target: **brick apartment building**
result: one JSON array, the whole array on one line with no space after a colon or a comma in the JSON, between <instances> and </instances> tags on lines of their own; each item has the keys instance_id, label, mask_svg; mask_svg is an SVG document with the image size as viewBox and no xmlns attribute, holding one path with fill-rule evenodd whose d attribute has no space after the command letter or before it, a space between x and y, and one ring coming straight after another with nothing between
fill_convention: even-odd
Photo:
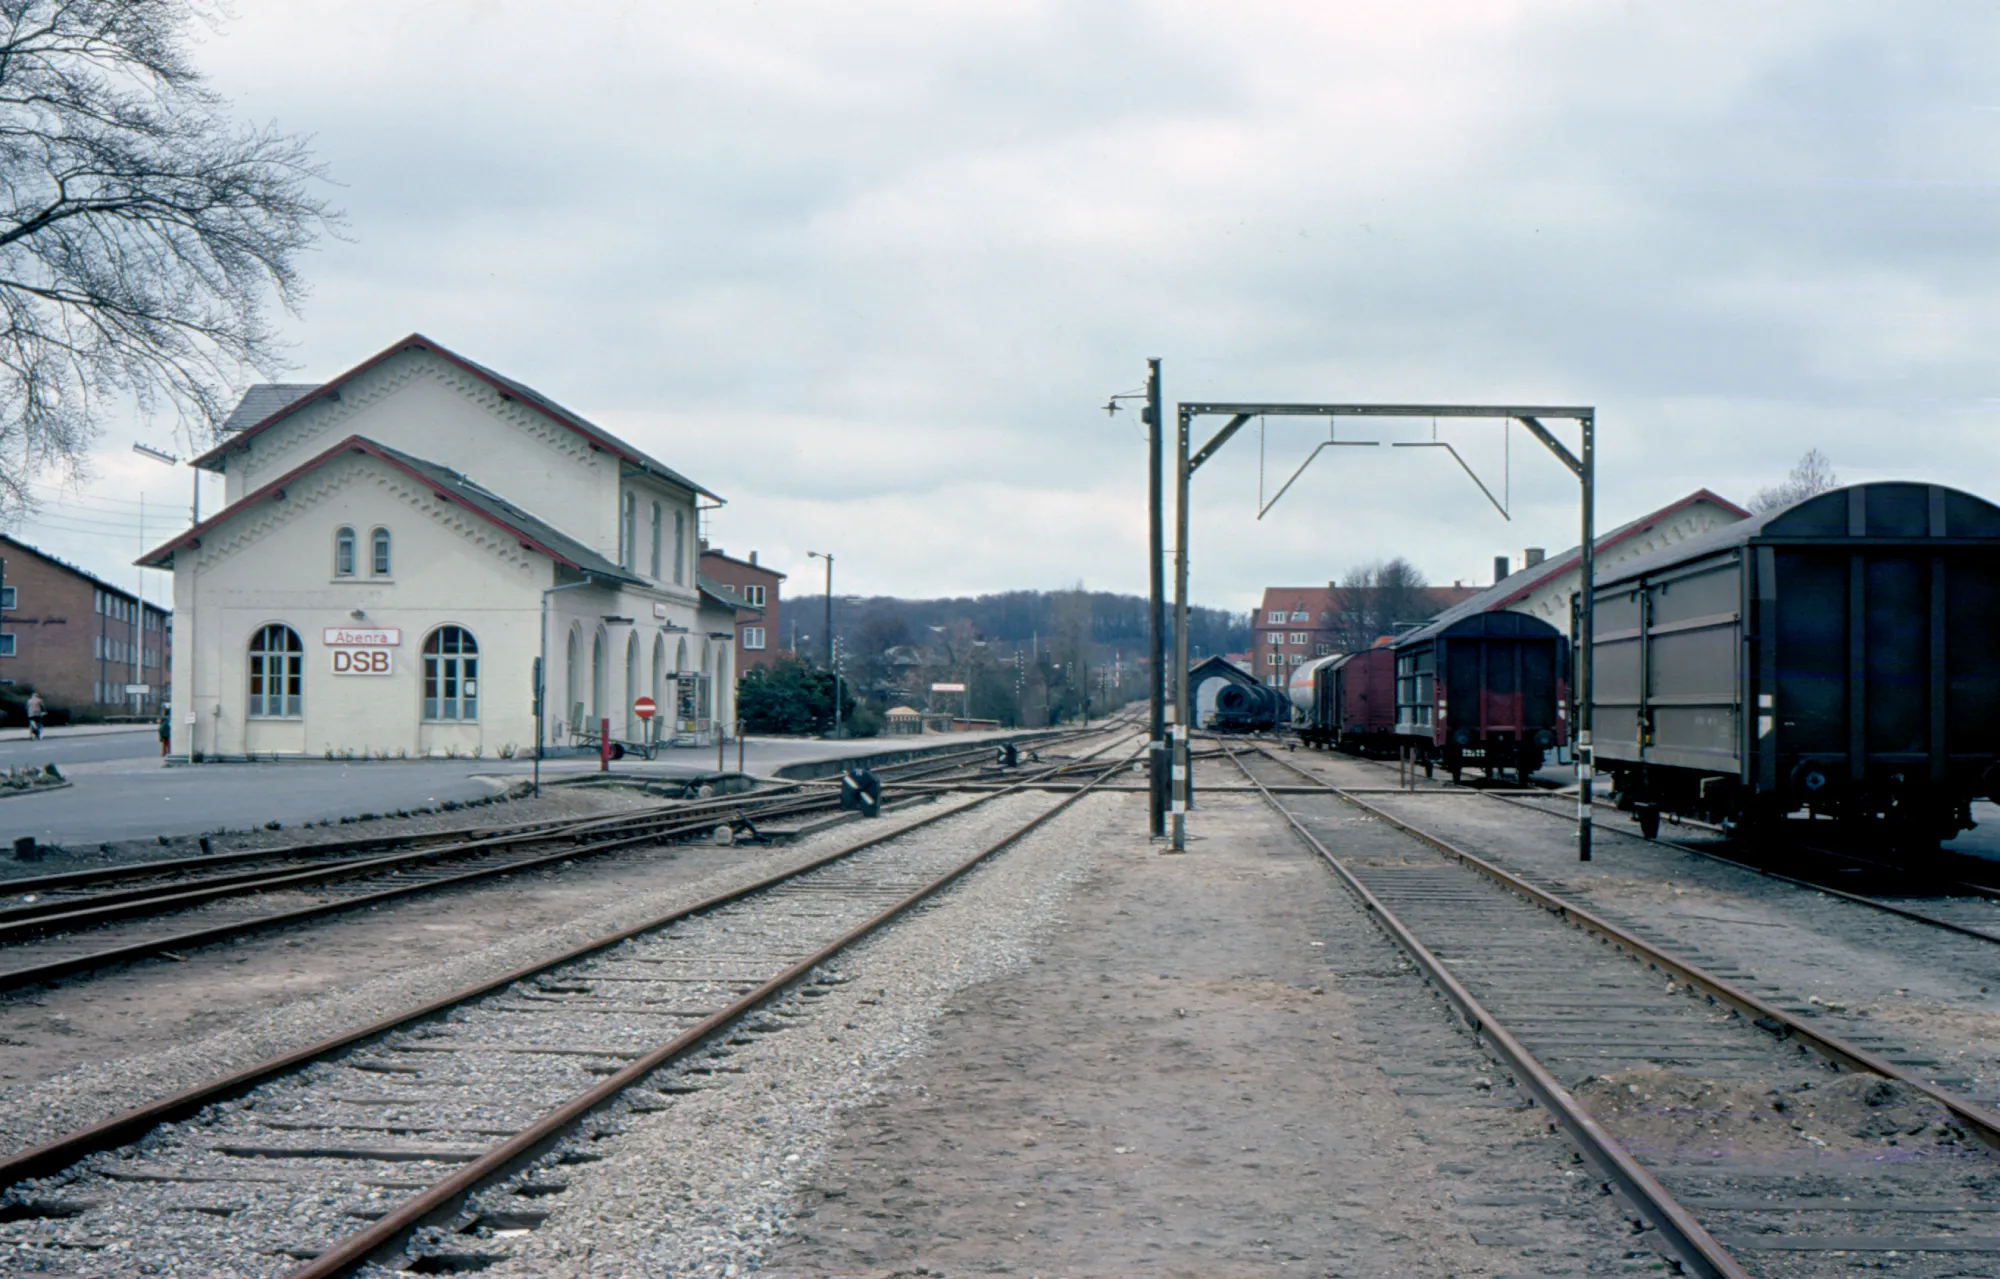
<instances>
[{"instance_id":1,"label":"brick apartment building","mask_svg":"<svg viewBox=\"0 0 2000 1279\"><path fill-rule=\"evenodd\" d=\"M1273 687L1284 687L1292 669L1318 657L1342 651L1340 640L1341 592L1335 585L1306 587L1267 587L1253 621L1252 667L1260 682ZM1451 586L1425 588L1425 618L1479 593L1484 587Z\"/></svg>"},{"instance_id":2,"label":"brick apartment building","mask_svg":"<svg viewBox=\"0 0 2000 1279\"><path fill-rule=\"evenodd\" d=\"M722 549L703 546L700 558L700 574L726 599L739 603L736 615L736 672L743 673L754 667L769 667L776 661L780 623L781 585L787 575L758 564L755 550L746 561L729 556Z\"/></svg>"},{"instance_id":3,"label":"brick apartment building","mask_svg":"<svg viewBox=\"0 0 2000 1279\"><path fill-rule=\"evenodd\" d=\"M146 603L142 620L137 596L30 545L0 533L0 565L4 565L4 588L0 588L0 684L17 693L30 688L40 692L46 703L84 716L130 712L135 704L125 691L127 684L142 683L151 691L137 703L138 713L157 714L162 707L171 641L171 616L166 610ZM133 659L135 649L142 655L136 676Z\"/></svg>"}]
</instances>

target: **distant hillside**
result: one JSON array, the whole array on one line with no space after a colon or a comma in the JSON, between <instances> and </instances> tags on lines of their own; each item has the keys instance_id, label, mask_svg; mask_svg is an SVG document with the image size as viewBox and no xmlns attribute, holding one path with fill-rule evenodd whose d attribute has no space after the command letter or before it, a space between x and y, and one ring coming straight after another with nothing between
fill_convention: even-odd
<instances>
[{"instance_id":1,"label":"distant hillside","mask_svg":"<svg viewBox=\"0 0 2000 1279\"><path fill-rule=\"evenodd\" d=\"M835 628L845 650L852 652L878 651L897 644L928 644L934 628L951 628L962 622L980 639L1022 649L1046 648L1072 625L1071 618L1087 617L1089 641L1100 649L1117 649L1128 660L1143 654L1148 640L1148 600L1134 595L1081 591L1012 591L974 597L916 600L893 597L835 598ZM1190 651L1196 656L1247 650L1251 642L1249 615L1211 608L1190 607ZM814 636L798 644L809 655L824 651L820 628L824 605L822 594L784 598L782 634L772 638L782 647L791 648L794 634Z\"/></svg>"}]
</instances>

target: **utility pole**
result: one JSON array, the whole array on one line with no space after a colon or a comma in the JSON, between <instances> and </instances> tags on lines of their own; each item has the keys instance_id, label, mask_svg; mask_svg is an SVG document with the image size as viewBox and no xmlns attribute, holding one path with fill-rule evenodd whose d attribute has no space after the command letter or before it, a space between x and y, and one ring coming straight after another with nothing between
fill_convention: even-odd
<instances>
[{"instance_id":1,"label":"utility pole","mask_svg":"<svg viewBox=\"0 0 2000 1279\"><path fill-rule=\"evenodd\" d=\"M1187 587L1188 583L1189 485L1191 472L1189 442L1192 414L1184 404L1178 413L1176 453L1176 515L1174 637L1174 675L1175 703L1173 716L1171 852L1185 853L1186 816L1191 803L1191 776L1188 672L1189 656Z\"/></svg>"},{"instance_id":2,"label":"utility pole","mask_svg":"<svg viewBox=\"0 0 2000 1279\"><path fill-rule=\"evenodd\" d=\"M1165 666L1163 471L1161 360L1149 359L1144 417L1149 431L1149 516L1150 648L1151 663L1149 781L1150 835L1157 838L1165 834L1169 764L1164 738Z\"/></svg>"},{"instance_id":3,"label":"utility pole","mask_svg":"<svg viewBox=\"0 0 2000 1279\"><path fill-rule=\"evenodd\" d=\"M836 650L833 627L833 597L831 587L835 557L830 553L822 553L808 550L808 557L824 559L826 568L825 581L824 616L827 663L829 670L833 677L833 735L837 737L840 724L840 679L836 661Z\"/></svg>"}]
</instances>

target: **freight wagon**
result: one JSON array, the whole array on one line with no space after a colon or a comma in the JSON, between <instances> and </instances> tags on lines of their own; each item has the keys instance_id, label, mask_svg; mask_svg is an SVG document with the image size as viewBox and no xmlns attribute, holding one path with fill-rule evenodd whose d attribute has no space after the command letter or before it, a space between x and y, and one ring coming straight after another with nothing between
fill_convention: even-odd
<instances>
[{"instance_id":1,"label":"freight wagon","mask_svg":"<svg viewBox=\"0 0 2000 1279\"><path fill-rule=\"evenodd\" d=\"M1972 825L1970 802L1994 792L2000 738L2000 508L1962 491L1920 483L1872 483L1836 489L1629 562L1595 583L1594 757L1599 771L1610 776L1615 800L1652 836L1663 812L1756 830L1804 809L1882 832L1900 847L1929 848Z\"/></svg>"}]
</instances>

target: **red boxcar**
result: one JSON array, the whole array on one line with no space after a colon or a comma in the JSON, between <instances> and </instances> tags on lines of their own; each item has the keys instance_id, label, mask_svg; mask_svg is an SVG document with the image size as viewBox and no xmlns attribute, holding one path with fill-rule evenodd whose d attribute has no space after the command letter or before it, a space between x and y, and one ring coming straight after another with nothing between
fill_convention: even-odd
<instances>
[{"instance_id":1,"label":"red boxcar","mask_svg":"<svg viewBox=\"0 0 2000 1279\"><path fill-rule=\"evenodd\" d=\"M1546 754L1567 742L1567 639L1555 628L1525 613L1498 611L1443 618L1395 642L1395 735L1398 745L1410 747L1427 771L1441 763L1456 780L1464 767L1482 767L1490 776L1510 767L1521 781L1541 766Z\"/></svg>"}]
</instances>

